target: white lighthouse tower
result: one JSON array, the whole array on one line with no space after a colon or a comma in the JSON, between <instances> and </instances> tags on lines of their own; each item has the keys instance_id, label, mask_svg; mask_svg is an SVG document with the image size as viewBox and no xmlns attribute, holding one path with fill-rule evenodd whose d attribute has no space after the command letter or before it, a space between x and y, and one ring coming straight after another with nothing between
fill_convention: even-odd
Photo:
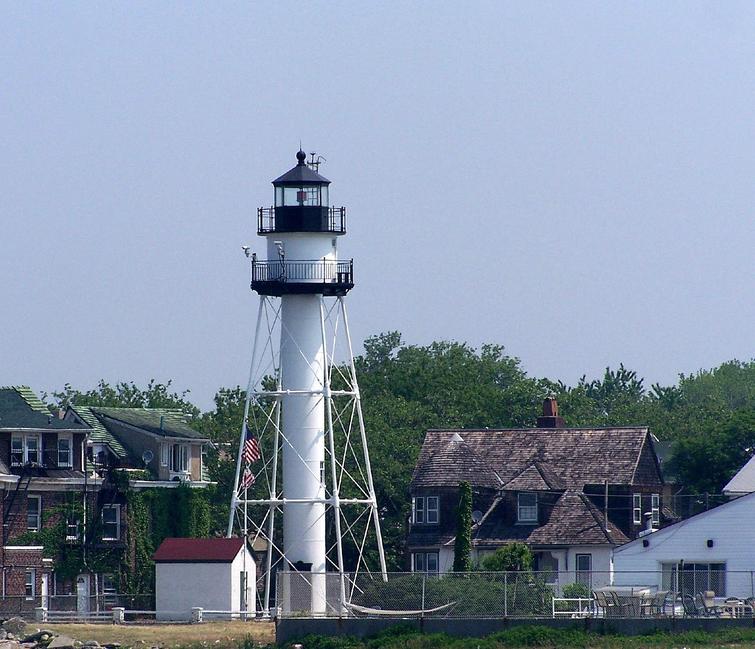
<instances>
[{"instance_id":1,"label":"white lighthouse tower","mask_svg":"<svg viewBox=\"0 0 755 649\"><path fill-rule=\"evenodd\" d=\"M348 603L351 574L370 569L365 559L371 545L379 572L386 574L378 514L344 298L354 284L353 261L338 260L337 239L346 233L346 210L329 206L329 181L318 173L319 162L313 153L308 165L304 151L297 152L297 165L274 181L274 207L258 209L257 230L266 239L266 259L251 254L251 288L259 294L260 299L228 532L230 536L236 528L251 540L258 553L264 553L262 587L258 593L261 611L275 603L289 609L321 616Z\"/></svg>"}]
</instances>

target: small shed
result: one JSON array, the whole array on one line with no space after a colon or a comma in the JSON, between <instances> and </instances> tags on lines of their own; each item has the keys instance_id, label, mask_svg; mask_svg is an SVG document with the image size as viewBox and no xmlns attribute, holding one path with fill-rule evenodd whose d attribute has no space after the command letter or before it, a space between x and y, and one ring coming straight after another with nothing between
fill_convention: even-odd
<instances>
[{"instance_id":1,"label":"small shed","mask_svg":"<svg viewBox=\"0 0 755 649\"><path fill-rule=\"evenodd\" d=\"M253 557L242 538L166 538L153 555L156 572L156 608L158 620L188 620L192 608L200 607L207 611L227 612L237 616L242 612L255 613L255 599L256 567Z\"/></svg>"}]
</instances>

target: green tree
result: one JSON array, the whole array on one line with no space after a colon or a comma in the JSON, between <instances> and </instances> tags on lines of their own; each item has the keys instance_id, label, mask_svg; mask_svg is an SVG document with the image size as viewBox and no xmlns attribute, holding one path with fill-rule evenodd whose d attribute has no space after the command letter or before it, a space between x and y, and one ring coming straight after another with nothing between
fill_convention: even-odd
<instances>
[{"instance_id":1,"label":"green tree","mask_svg":"<svg viewBox=\"0 0 755 649\"><path fill-rule=\"evenodd\" d=\"M526 544L521 542L513 542L505 545L483 559L481 563L483 570L491 572L502 572L506 571L523 572L528 572L532 570L534 559L532 552Z\"/></svg>"},{"instance_id":2,"label":"green tree","mask_svg":"<svg viewBox=\"0 0 755 649\"><path fill-rule=\"evenodd\" d=\"M95 388L84 391L73 388L68 382L61 391L42 395L44 400L52 396L53 404L59 408L63 408L69 404L109 407L137 408L171 408L178 409L189 415L194 416L199 414L199 409L188 400L189 389L179 393L171 391L172 379L163 384L152 379L143 389L133 382L118 382L114 386L101 379Z\"/></svg>"},{"instance_id":3,"label":"green tree","mask_svg":"<svg viewBox=\"0 0 755 649\"><path fill-rule=\"evenodd\" d=\"M471 570L471 538L472 516L472 489L469 482L465 481L459 484L459 502L457 510L457 526L455 543L454 548L454 559L453 570L456 572L467 572Z\"/></svg>"}]
</instances>

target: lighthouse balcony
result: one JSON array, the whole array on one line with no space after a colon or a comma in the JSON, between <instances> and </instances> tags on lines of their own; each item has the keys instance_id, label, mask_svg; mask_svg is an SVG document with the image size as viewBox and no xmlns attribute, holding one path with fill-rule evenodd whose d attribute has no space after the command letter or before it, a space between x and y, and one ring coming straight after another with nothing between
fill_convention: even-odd
<instances>
[{"instance_id":1,"label":"lighthouse balcony","mask_svg":"<svg viewBox=\"0 0 755 649\"><path fill-rule=\"evenodd\" d=\"M353 273L353 260L310 260L260 261L253 258L251 288L259 294L277 296L288 294L321 294L327 296L343 296L354 286Z\"/></svg>"},{"instance_id":2,"label":"lighthouse balcony","mask_svg":"<svg viewBox=\"0 0 755 649\"><path fill-rule=\"evenodd\" d=\"M265 235L271 233L306 232L320 232L341 235L346 233L346 207L308 206L277 206L275 207L258 207L258 235Z\"/></svg>"}]
</instances>

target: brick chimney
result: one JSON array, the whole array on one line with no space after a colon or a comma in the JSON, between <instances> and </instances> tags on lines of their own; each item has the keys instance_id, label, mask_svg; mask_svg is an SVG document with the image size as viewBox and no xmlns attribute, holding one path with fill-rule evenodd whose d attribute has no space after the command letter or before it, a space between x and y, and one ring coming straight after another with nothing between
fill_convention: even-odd
<instances>
[{"instance_id":1,"label":"brick chimney","mask_svg":"<svg viewBox=\"0 0 755 649\"><path fill-rule=\"evenodd\" d=\"M558 404L556 398L553 396L549 396L544 399L542 416L537 418L537 428L565 428L565 422L563 418L558 415Z\"/></svg>"}]
</instances>

